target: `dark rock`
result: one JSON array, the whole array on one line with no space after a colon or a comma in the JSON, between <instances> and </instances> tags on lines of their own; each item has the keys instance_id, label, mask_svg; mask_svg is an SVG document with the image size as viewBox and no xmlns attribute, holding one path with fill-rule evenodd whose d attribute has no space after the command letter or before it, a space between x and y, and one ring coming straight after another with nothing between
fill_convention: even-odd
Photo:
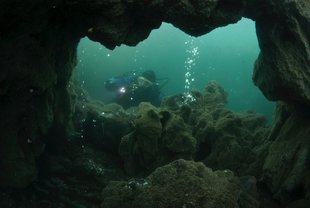
<instances>
[{"instance_id":1,"label":"dark rock","mask_svg":"<svg viewBox=\"0 0 310 208\"><path fill-rule=\"evenodd\" d=\"M231 181L234 177L231 171L213 171L202 164L191 161L178 160L157 169L150 175L146 178L144 182L134 189L125 182L112 182L104 189L103 194L104 199L101 207L109 208L118 207L125 207L129 208L134 207L138 208L141 207L145 208L152 207L206 207L210 208L215 207L239 207L240 200L241 187ZM250 203L243 201L244 205L240 207L254 208L258 206L258 202L253 198L251 199L257 203Z\"/></svg>"},{"instance_id":2,"label":"dark rock","mask_svg":"<svg viewBox=\"0 0 310 208\"><path fill-rule=\"evenodd\" d=\"M74 128L74 134L79 137L86 141L88 144L92 144L95 148L112 153L118 154L118 147L120 143L121 138L133 130L132 122L134 115L130 113L125 111L120 105L116 104L104 104L103 102L94 100L90 98L87 92L83 89L76 83L71 83L72 87L72 93L71 91L72 100L74 100L74 112L72 120Z\"/></svg>"},{"instance_id":3,"label":"dark rock","mask_svg":"<svg viewBox=\"0 0 310 208\"><path fill-rule=\"evenodd\" d=\"M307 0L282 0L278 1L266 1L268 8L266 8L267 15L262 14L262 16L255 18L258 38L260 45L261 52L255 64L253 80L256 84L269 99L286 101L288 103L301 103L309 106L310 102L310 96L308 88L310 82L310 78L308 73L310 64L309 55L309 42L310 32L309 28L310 14L309 15L310 4Z\"/></svg>"},{"instance_id":4,"label":"dark rock","mask_svg":"<svg viewBox=\"0 0 310 208\"><path fill-rule=\"evenodd\" d=\"M119 148L119 152L124 161L125 169L129 174L143 173L145 171L149 172L160 166L179 158L191 159L195 151L196 145L196 140L192 137L191 132L182 119L182 118L170 112L159 109L147 103L141 103L138 108L138 116L135 120L135 130L131 133L123 137Z\"/></svg>"},{"instance_id":5,"label":"dark rock","mask_svg":"<svg viewBox=\"0 0 310 208\"><path fill-rule=\"evenodd\" d=\"M129 133L133 129L132 124L132 117L123 110L121 106L115 104L105 105L97 105L91 104L87 104L86 107L88 109L86 114L85 121L82 122L81 130L84 130L81 133L87 141L88 140L98 148L101 148L106 151L113 153L118 154L118 147L120 143L123 136Z\"/></svg>"},{"instance_id":6,"label":"dark rock","mask_svg":"<svg viewBox=\"0 0 310 208\"><path fill-rule=\"evenodd\" d=\"M206 154L203 160L207 166L217 169L229 169L234 171L238 175L250 175L259 176L261 173L262 164L267 153L268 143L266 143L268 130L264 125L264 122L254 128L249 128L243 117L243 114L239 115L226 110L222 108L222 115L216 119L212 118L206 126L202 126L200 122L196 128L197 133L195 136L201 145L201 147L207 146L209 150ZM251 116L255 122L262 119L262 115L250 114L244 115L247 117ZM204 119L202 114L200 119ZM205 151L202 148L200 152ZM207 118L211 118L209 114Z\"/></svg>"},{"instance_id":7,"label":"dark rock","mask_svg":"<svg viewBox=\"0 0 310 208\"><path fill-rule=\"evenodd\" d=\"M188 120L190 116L188 115L192 113L191 110L197 108L206 108L212 106L213 109L215 105L216 106L220 106L224 107L224 106L227 102L227 97L228 95L226 91L215 81L210 81L207 86L203 92L197 91L191 91L191 96L193 96L194 102L186 103L183 95L180 95L182 94L165 97L165 98L162 102L161 106L162 108L166 108L179 114L181 114L184 119L184 120Z\"/></svg>"},{"instance_id":8,"label":"dark rock","mask_svg":"<svg viewBox=\"0 0 310 208\"><path fill-rule=\"evenodd\" d=\"M269 149L267 157L263 167L263 181L269 189L274 195L274 197L284 204L305 197L310 193L309 186L309 148L310 148L308 139L310 134L310 121L309 117L299 115L299 111L284 104L280 104L277 106L277 110L276 121L277 121L274 125L273 132L270 134L274 140Z\"/></svg>"},{"instance_id":9,"label":"dark rock","mask_svg":"<svg viewBox=\"0 0 310 208\"><path fill-rule=\"evenodd\" d=\"M308 208L310 205L310 201L305 199L300 199L302 200L298 200L289 204L286 208Z\"/></svg>"},{"instance_id":10,"label":"dark rock","mask_svg":"<svg viewBox=\"0 0 310 208\"><path fill-rule=\"evenodd\" d=\"M266 125L266 120L264 116L253 112L233 112L225 108L228 94L215 81L211 81L203 92L193 91L192 94L195 100L191 103L185 104L181 95L167 98L162 104L162 108L166 108L183 117L186 122L193 128L193 135L197 141L197 149L195 159L203 162L209 167L216 169L229 169L235 172L238 176L243 175L253 175L259 178L262 172L262 168L270 143L268 139L269 128Z\"/></svg>"},{"instance_id":11,"label":"dark rock","mask_svg":"<svg viewBox=\"0 0 310 208\"><path fill-rule=\"evenodd\" d=\"M0 183L4 186L24 187L36 178L37 171L35 159L44 150L46 133L47 135L51 129L65 131L70 127L70 120L72 113L70 97L67 89L66 80L70 78L70 73L75 57L75 53L71 51L77 43L77 39L68 40L66 49L61 47L62 43L60 36L55 36L50 40L51 45L44 47L45 42L32 37L28 34L20 34L20 38L16 39L7 38L1 42L1 67L5 76L1 80L1 99L0 104L2 121L0 125L1 134L0 157ZM61 63L55 63L54 57L63 54L64 59ZM62 74L58 74L58 70L63 70Z\"/></svg>"}]
</instances>

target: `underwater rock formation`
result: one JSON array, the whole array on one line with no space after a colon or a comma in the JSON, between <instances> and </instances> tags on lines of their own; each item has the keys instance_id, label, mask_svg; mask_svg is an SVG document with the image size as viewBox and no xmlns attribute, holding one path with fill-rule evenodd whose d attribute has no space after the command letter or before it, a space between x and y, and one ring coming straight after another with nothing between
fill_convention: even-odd
<instances>
[{"instance_id":1,"label":"underwater rock formation","mask_svg":"<svg viewBox=\"0 0 310 208\"><path fill-rule=\"evenodd\" d=\"M121 162L113 155L107 152L101 150L85 140L73 136L69 138L63 138L59 141L47 144L47 148L41 156L38 167L41 170L38 179L32 183L25 189L6 189L6 191L0 190L0 208L30 208L41 207L58 208L63 207L74 208L78 208L98 207L102 201L101 194L102 189L112 180L127 180L121 168Z\"/></svg>"},{"instance_id":2,"label":"underwater rock formation","mask_svg":"<svg viewBox=\"0 0 310 208\"><path fill-rule=\"evenodd\" d=\"M102 102L91 98L86 90L80 87L80 85L73 79L70 83L70 91L71 99L74 103L73 108L73 115L72 119L74 130L73 134L83 140L91 144L96 148L102 151L118 154L118 147L120 143L121 137L122 137L132 131L133 128L132 123L133 118L134 120L134 115L126 112L125 111L122 106L114 103L109 104L105 104Z\"/></svg>"},{"instance_id":3,"label":"underwater rock formation","mask_svg":"<svg viewBox=\"0 0 310 208\"><path fill-rule=\"evenodd\" d=\"M309 109L293 108L283 103L277 104L276 117L270 136L274 141L270 147L263 169L263 176L262 180L275 196L273 197L285 204L301 198L307 198L310 193L310 178L309 157L310 145L309 141L310 129L310 124Z\"/></svg>"},{"instance_id":4,"label":"underwater rock formation","mask_svg":"<svg viewBox=\"0 0 310 208\"><path fill-rule=\"evenodd\" d=\"M226 109L215 109L217 110L211 111L209 115L203 114L200 118L199 116L197 124L194 128L196 133L195 136L199 142L200 150L197 157L202 159L207 166L216 169L229 169L233 171L238 175L253 175L257 177L261 176L261 169L264 162L264 158L266 157L269 144L267 140L268 136L268 129L265 125L265 118L261 115L254 113L234 113ZM251 125L249 120L253 121ZM219 119L215 119L217 115ZM204 125L206 121L206 127Z\"/></svg>"},{"instance_id":5,"label":"underwater rock formation","mask_svg":"<svg viewBox=\"0 0 310 208\"><path fill-rule=\"evenodd\" d=\"M220 26L224 26L230 23L234 23L241 19L243 10L245 5L244 1L225 2L218 0L197 1L177 0L144 1L138 0L128 0L124 1L96 1L93 6L86 9L106 11L101 15L99 15L87 22L88 26L86 35L91 39L100 42L108 48L113 48L121 44L131 45L135 45L142 40L148 37L152 29L158 28L162 22L167 22L171 23L176 27L194 36L202 35ZM82 6L83 2L76 1L76 4Z\"/></svg>"},{"instance_id":6,"label":"underwater rock formation","mask_svg":"<svg viewBox=\"0 0 310 208\"><path fill-rule=\"evenodd\" d=\"M162 104L162 108L168 108L178 115L180 115L192 129L194 138L197 140L197 150L195 155L195 159L203 162L209 167L213 169L231 169L237 176L252 175L259 178L262 173L262 167L267 154L268 149L271 142L268 139L269 128L266 125L266 120L264 116L260 114L252 112L241 112L237 113L227 109L225 105L227 101L227 94L221 86L216 81L210 81L203 92L195 91L192 92L195 101L186 106L182 105L182 96L178 95L169 97L164 100Z\"/></svg>"},{"instance_id":7,"label":"underwater rock formation","mask_svg":"<svg viewBox=\"0 0 310 208\"><path fill-rule=\"evenodd\" d=\"M116 104L103 105L98 102L93 102L89 104L84 104L86 109L81 110L81 112L86 113L85 117L81 120L80 124L79 129L81 136L84 139L93 144L96 148L116 154L118 154L118 148L122 137L132 131L133 128L132 123L133 116L125 112L123 108Z\"/></svg>"},{"instance_id":8,"label":"underwater rock formation","mask_svg":"<svg viewBox=\"0 0 310 208\"><path fill-rule=\"evenodd\" d=\"M46 37L31 35L31 31L26 30L28 34L22 34L16 27L11 33L1 36L0 50L0 55L1 59L0 64L1 71L0 76L0 110L0 115L2 119L0 126L1 137L0 140L0 185L5 186L24 187L36 178L37 170L36 159L44 150L47 135L51 129L60 133L65 134L70 125L72 114L70 95L67 86L73 68L75 63L76 55L75 50L79 39L68 35L56 34L52 37ZM63 42L66 37L67 41Z\"/></svg>"},{"instance_id":9,"label":"underwater rock formation","mask_svg":"<svg viewBox=\"0 0 310 208\"><path fill-rule=\"evenodd\" d=\"M119 153L123 159L126 172L131 175L140 174L144 172L148 173L158 167L180 158L187 159L192 159L196 149L196 140L192 136L190 128L186 126L182 118L168 111L164 111L155 107L148 103L141 103L138 108L138 115L134 122L135 130L122 138L119 148Z\"/></svg>"},{"instance_id":10,"label":"underwater rock formation","mask_svg":"<svg viewBox=\"0 0 310 208\"><path fill-rule=\"evenodd\" d=\"M158 168L145 179L125 181L118 181L110 182L103 192L103 199L102 208L116 208L120 207L129 208L152 208L159 207L163 208L174 207L204 207L213 208L218 207L233 208L237 207L250 208L254 208L258 207L258 203L255 198L255 190L248 189L246 194L243 194L244 190L234 177L231 171L213 171L202 164L195 162L180 159L173 162L162 167Z\"/></svg>"},{"instance_id":11,"label":"underwater rock formation","mask_svg":"<svg viewBox=\"0 0 310 208\"><path fill-rule=\"evenodd\" d=\"M310 21L310 3L306 0L280 0L278 1L266 1L266 12L265 16L255 17L256 25L257 35L261 52L255 64L253 80L262 91L267 98L274 100L281 100L290 104L297 103L310 106L310 93L309 89L310 79L310 31L309 27Z\"/></svg>"}]
</instances>

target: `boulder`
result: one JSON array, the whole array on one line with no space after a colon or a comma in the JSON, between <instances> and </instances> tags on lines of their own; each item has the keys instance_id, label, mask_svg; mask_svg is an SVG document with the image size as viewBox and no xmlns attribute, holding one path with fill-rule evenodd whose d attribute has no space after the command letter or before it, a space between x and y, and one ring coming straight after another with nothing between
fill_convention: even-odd
<instances>
[{"instance_id":1,"label":"boulder","mask_svg":"<svg viewBox=\"0 0 310 208\"><path fill-rule=\"evenodd\" d=\"M223 171L213 171L202 163L198 162L188 161L181 159L173 162L162 167L158 168L145 179L138 179L127 181L118 181L110 182L107 187L103 190L103 201L101 205L102 208L115 208L119 207L132 208L153 208L157 207L166 208L189 207L212 208L220 207L231 208L243 207L246 208L258 208L258 203L252 195L256 190L254 185L254 191L249 191L247 197L241 197L243 191L241 185L232 181L238 181L234 177L232 172L227 170ZM248 199L247 201L242 199Z\"/></svg>"},{"instance_id":2,"label":"boulder","mask_svg":"<svg viewBox=\"0 0 310 208\"><path fill-rule=\"evenodd\" d=\"M149 172L160 166L161 166L178 158L191 159L194 154L196 146L196 140L191 136L191 131L185 123L182 118L170 112L155 107L148 103L141 103L138 108L138 115L134 122L135 130L122 138L119 149L119 153L124 160L125 170L130 174L141 173L145 171Z\"/></svg>"}]
</instances>

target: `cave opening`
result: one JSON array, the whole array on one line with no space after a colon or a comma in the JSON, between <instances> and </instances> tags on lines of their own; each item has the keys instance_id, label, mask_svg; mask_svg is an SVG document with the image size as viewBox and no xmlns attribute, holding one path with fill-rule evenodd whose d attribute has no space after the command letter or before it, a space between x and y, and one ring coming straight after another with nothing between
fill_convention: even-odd
<instances>
[{"instance_id":1,"label":"cave opening","mask_svg":"<svg viewBox=\"0 0 310 208\"><path fill-rule=\"evenodd\" d=\"M1 5L1 64L0 85L2 114L0 145L0 207L209 207L220 205L224 207L310 207L309 150L310 116L310 51L310 1L305 0L259 1L208 0L204 1L140 1L136 0L120 1L40 1L26 2L6 1ZM107 103L113 102L113 95L105 89L105 80L125 73L132 70L154 70L159 79L167 81L161 90L164 96L171 96L158 107L144 103L136 108L124 110L121 106ZM266 99L253 83L252 79L268 99L277 102L272 126L266 125L265 118L256 112L262 113L270 120L274 104ZM174 98L184 98L188 88L196 100L187 105ZM136 47L121 46L111 51L96 43L82 37L101 42L106 47L111 49L121 44L135 45L141 41ZM208 34L195 38L185 34L176 28L192 35ZM255 30L253 21L241 17L247 17L255 21Z\"/></svg>"},{"instance_id":2,"label":"cave opening","mask_svg":"<svg viewBox=\"0 0 310 208\"><path fill-rule=\"evenodd\" d=\"M238 23L215 29L214 31L200 37L194 38L186 34L169 24L165 23L158 29L153 31L147 39L141 42L136 47L131 47L123 45L113 50L109 50L99 43L91 41L87 38L83 38L80 42L78 48L78 63L76 67L75 73L80 85L87 91L92 98L100 100L105 103L109 103L113 101L113 94L105 89L104 83L107 79L132 71L154 70L159 79L167 80L162 89L162 96L168 96L183 93L185 85L186 59L193 61L190 88L194 90L203 90L209 81L216 80L228 93L228 108L235 111L243 111L250 110L264 114L269 122L271 122L274 103L267 100L258 88L253 84L252 77L254 63L259 53L259 48L255 30L255 22L246 18L242 18ZM198 56L194 58L192 53L188 53L190 47L198 49Z\"/></svg>"}]
</instances>

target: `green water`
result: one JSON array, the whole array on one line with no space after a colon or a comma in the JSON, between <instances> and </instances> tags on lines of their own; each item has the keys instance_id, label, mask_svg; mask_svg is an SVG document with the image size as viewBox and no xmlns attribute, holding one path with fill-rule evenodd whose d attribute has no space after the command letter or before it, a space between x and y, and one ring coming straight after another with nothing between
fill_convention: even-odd
<instances>
[{"instance_id":1,"label":"green water","mask_svg":"<svg viewBox=\"0 0 310 208\"><path fill-rule=\"evenodd\" d=\"M114 76L133 70L154 70L159 78L167 78L168 82L162 89L164 95L172 95L184 92L185 82L186 65L185 61L192 55L187 52L190 44L184 44L192 39L192 46L198 49L199 55L193 58L194 63L191 69L191 79L195 79L190 84L191 89L195 89L202 90L210 80L217 80L229 94L228 101L228 108L236 111L251 110L262 113L270 120L274 107L274 103L268 101L253 83L252 78L253 65L259 52L259 48L255 31L255 26L254 22L248 19L242 19L239 23L216 29L208 34L194 39L178 29L169 24L163 23L159 29L153 31L148 38L134 47L122 46L112 50L108 50L103 46L86 38L81 40L78 49L78 58L77 73L82 85L89 93L94 98L101 100L106 103L111 102L113 95L104 89L104 81Z\"/></svg>"}]
</instances>

